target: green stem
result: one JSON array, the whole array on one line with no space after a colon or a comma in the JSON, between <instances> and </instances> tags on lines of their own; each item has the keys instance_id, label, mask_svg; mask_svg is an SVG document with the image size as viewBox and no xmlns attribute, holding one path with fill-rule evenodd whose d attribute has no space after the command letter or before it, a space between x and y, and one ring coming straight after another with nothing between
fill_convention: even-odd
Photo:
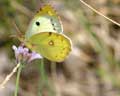
<instances>
[{"instance_id":1,"label":"green stem","mask_svg":"<svg viewBox=\"0 0 120 96\"><path fill-rule=\"evenodd\" d=\"M16 85L15 89L16 87L15 91L14 96L17 96L19 87L19 84L20 74L23 67L21 63L19 68L18 68L16 81Z\"/></svg>"},{"instance_id":2,"label":"green stem","mask_svg":"<svg viewBox=\"0 0 120 96\"><path fill-rule=\"evenodd\" d=\"M42 89L45 83L44 79L45 81L45 74L44 63L44 59L41 59L40 65L39 66L40 70L38 71L40 71L40 75L41 77L39 83L39 88L38 91L39 89L38 96L42 96Z\"/></svg>"},{"instance_id":3,"label":"green stem","mask_svg":"<svg viewBox=\"0 0 120 96\"><path fill-rule=\"evenodd\" d=\"M43 83L45 79L46 80L45 74L46 76L45 72L44 59L41 59L40 69L41 67L40 72L41 70L41 77Z\"/></svg>"},{"instance_id":4,"label":"green stem","mask_svg":"<svg viewBox=\"0 0 120 96\"><path fill-rule=\"evenodd\" d=\"M54 80L57 75L56 72L56 62L51 62L51 73Z\"/></svg>"},{"instance_id":5,"label":"green stem","mask_svg":"<svg viewBox=\"0 0 120 96\"><path fill-rule=\"evenodd\" d=\"M51 88L48 80L48 77L45 71L45 65L44 65L45 63L44 63L44 59L41 59L41 62L39 66L40 69L40 75L41 75L41 77L39 82L39 89L38 90L40 91L38 92L38 96L43 96L42 92L44 91L44 88L47 89L48 93L49 96L54 96L53 94L54 94L53 91ZM55 66L53 65L55 67ZM54 64L54 63L53 63Z\"/></svg>"}]
</instances>

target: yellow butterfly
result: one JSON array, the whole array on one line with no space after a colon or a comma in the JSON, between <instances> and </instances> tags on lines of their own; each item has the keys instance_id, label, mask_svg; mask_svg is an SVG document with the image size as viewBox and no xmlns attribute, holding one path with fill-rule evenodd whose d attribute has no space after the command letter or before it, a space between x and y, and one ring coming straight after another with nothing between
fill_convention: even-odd
<instances>
[{"instance_id":1,"label":"yellow butterfly","mask_svg":"<svg viewBox=\"0 0 120 96\"><path fill-rule=\"evenodd\" d=\"M50 5L47 5L45 6L39 11L37 13L34 17L30 24L26 33L25 32L25 37L24 42L26 46L32 50L33 50L41 54L41 55L49 60L57 62L61 62L62 61L67 57L71 50L71 41L68 37L63 34L60 33L63 33L63 28L61 23L56 13Z\"/></svg>"}]
</instances>

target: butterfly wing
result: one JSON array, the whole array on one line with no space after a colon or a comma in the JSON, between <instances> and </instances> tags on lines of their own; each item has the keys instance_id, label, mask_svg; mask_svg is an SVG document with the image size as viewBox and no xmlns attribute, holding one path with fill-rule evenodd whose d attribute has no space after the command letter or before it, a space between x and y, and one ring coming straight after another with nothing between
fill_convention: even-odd
<instances>
[{"instance_id":1,"label":"butterfly wing","mask_svg":"<svg viewBox=\"0 0 120 96\"><path fill-rule=\"evenodd\" d=\"M49 60L59 62L63 61L68 55L70 53L71 49L71 43L69 39L65 36L61 34L52 32L42 32L40 33L39 33L35 35L34 35L28 40L26 45L32 50L33 50L41 54L41 55Z\"/></svg>"},{"instance_id":2,"label":"butterfly wing","mask_svg":"<svg viewBox=\"0 0 120 96\"><path fill-rule=\"evenodd\" d=\"M47 5L45 6L39 10L35 16L34 17L32 21L31 21L25 36L27 38L31 37L31 36L40 32L55 32L62 33L63 31L63 27L60 20L59 16L57 15L55 11L50 5Z\"/></svg>"}]
</instances>

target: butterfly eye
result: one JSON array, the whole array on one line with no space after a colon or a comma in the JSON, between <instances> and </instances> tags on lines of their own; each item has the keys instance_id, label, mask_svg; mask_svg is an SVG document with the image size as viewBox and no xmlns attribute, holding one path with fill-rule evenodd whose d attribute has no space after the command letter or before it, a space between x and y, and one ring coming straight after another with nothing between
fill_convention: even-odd
<instances>
[{"instance_id":1,"label":"butterfly eye","mask_svg":"<svg viewBox=\"0 0 120 96\"><path fill-rule=\"evenodd\" d=\"M38 26L40 26L40 22L37 21L36 24Z\"/></svg>"}]
</instances>

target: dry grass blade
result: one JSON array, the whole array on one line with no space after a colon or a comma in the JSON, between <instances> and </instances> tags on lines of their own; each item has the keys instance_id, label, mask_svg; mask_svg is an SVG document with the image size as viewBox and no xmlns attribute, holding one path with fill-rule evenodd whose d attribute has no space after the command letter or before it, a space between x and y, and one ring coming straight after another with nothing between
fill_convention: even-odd
<instances>
[{"instance_id":1,"label":"dry grass blade","mask_svg":"<svg viewBox=\"0 0 120 96\"><path fill-rule=\"evenodd\" d=\"M6 76L6 77L2 83L0 84L0 88L4 88L6 83L10 80L10 79L20 66L20 63L18 63L14 68L10 74Z\"/></svg>"},{"instance_id":2,"label":"dry grass blade","mask_svg":"<svg viewBox=\"0 0 120 96\"><path fill-rule=\"evenodd\" d=\"M117 22L104 15L92 7L88 4L82 0L79 1L82 3L95 12L101 16L105 18L115 24L119 26L120 28L120 23Z\"/></svg>"}]
</instances>

